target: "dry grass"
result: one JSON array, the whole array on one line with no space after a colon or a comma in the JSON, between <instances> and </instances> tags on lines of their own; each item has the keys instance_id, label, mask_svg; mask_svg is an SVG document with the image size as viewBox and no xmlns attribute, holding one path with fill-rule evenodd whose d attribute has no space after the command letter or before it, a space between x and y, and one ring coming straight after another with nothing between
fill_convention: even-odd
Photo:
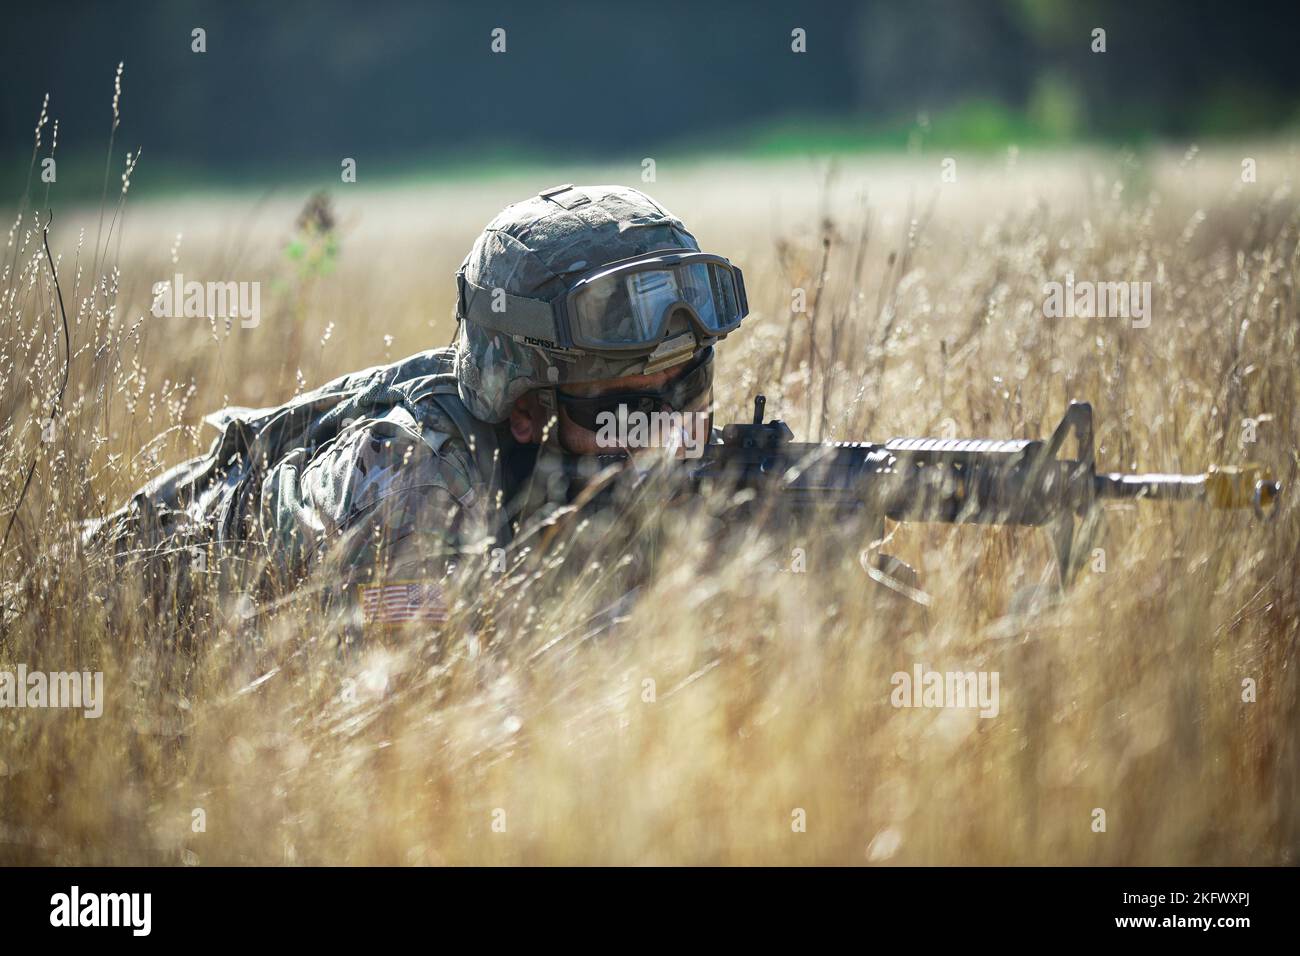
<instances>
[{"instance_id":1,"label":"dry grass","mask_svg":"<svg viewBox=\"0 0 1300 956\"><path fill-rule=\"evenodd\" d=\"M327 272L284 255L303 194L109 208L96 246L98 210L60 215L50 234L71 327L73 364L53 442L38 433L62 374L63 336L36 217L25 212L6 250L0 302L0 495L6 520L34 454L36 470L0 568L9 604L0 669L104 670L109 701L99 721L62 711L0 710L0 863L1076 863L1294 863L1300 843L1296 556L1300 518L1288 502L1274 523L1156 504L1112 512L1106 564L1058 604L1015 610L1012 595L1037 581L1050 552L1036 533L900 528L892 548L921 567L933 604L925 617L880 598L855 563L857 528L811 528L793 541L741 536L719 552L697 522L665 520L654 550L669 553L616 633L588 640L581 621L617 591L619 543L587 527L551 555L533 555L475 599L495 615L474 640L463 625L341 651L329 621L296 602L242 626L215 600L191 611L196 624L146 610L129 575L111 581L127 613L112 613L100 598L102 569L74 546L76 522L105 512L163 467L208 447L201 416L224 404L273 404L340 373L449 341L454 271L474 235L499 207L555 181L635 181L636 170L565 170L547 178L377 190L336 188L338 254ZM1075 154L961 165L958 182L940 185L937 160L665 169L650 191L686 220L705 244L745 266L754 316L721 350L721 417L741 417L758 388L803 437L937 433L1042 436L1073 396L1096 404L1101 467L1198 471L1211 461L1261 460L1295 488L1300 209L1291 187L1296 153L1276 145L1255 149L1261 181L1240 183L1240 151L1191 156ZM263 282L262 324L254 329L148 316L149 286L179 270L189 278ZM1156 315L1148 330L1107 318L1044 320L1041 288L1070 270L1077 278L1152 281ZM889 675L919 662L936 669L993 669L1001 674L1001 714L892 708ZM808 573L777 572L792 544L809 548ZM805 288L812 315L790 316L791 288ZM1262 418L1255 445L1240 446L1242 418ZM1258 702L1240 700L1245 677L1258 681ZM1107 832L1092 832L1093 808L1106 809ZM806 811L806 833L791 829L795 808Z\"/></svg>"}]
</instances>

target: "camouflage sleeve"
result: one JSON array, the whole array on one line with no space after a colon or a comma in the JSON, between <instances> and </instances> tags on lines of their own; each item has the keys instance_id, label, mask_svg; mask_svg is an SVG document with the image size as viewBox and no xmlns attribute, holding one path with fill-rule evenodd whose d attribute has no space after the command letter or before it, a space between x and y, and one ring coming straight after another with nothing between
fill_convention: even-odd
<instances>
[{"instance_id":1,"label":"camouflage sleeve","mask_svg":"<svg viewBox=\"0 0 1300 956\"><path fill-rule=\"evenodd\" d=\"M274 465L262 485L260 522L267 544L288 584L305 574L319 574L342 589L369 582L439 579L460 549L471 546L482 525L482 492L470 454L462 441L448 431L422 424L399 410L385 419L356 422L312 456L301 448Z\"/></svg>"}]
</instances>

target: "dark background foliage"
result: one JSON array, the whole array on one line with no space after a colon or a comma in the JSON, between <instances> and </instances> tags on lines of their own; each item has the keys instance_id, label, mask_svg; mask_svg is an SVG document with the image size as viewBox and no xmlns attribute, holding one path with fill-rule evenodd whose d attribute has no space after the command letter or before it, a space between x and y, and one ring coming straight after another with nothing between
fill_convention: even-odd
<instances>
[{"instance_id":1,"label":"dark background foliage","mask_svg":"<svg viewBox=\"0 0 1300 956\"><path fill-rule=\"evenodd\" d=\"M533 3L295 0L291 2L42 2L8 10L2 43L5 81L0 87L1 172L25 173L41 97L51 93L50 114L60 120L60 183L95 182L108 133L113 71L126 62L120 145L143 148L152 175L145 189L183 182L335 176L342 156L364 160L367 175L417 172L451 164L638 157L668 150L817 150L904 145L915 131L962 146L1086 139L1131 141L1272 132L1295 123L1300 112L1300 57L1295 56L1296 2L1223 3L1210 0L1101 0L1089 3L978 0L758 3L743 0ZM507 29L507 54L488 50L493 27ZM791 53L791 29L807 30L807 54ZM207 53L191 53L192 28L207 30ZM1107 30L1107 53L1090 51L1092 28Z\"/></svg>"}]
</instances>

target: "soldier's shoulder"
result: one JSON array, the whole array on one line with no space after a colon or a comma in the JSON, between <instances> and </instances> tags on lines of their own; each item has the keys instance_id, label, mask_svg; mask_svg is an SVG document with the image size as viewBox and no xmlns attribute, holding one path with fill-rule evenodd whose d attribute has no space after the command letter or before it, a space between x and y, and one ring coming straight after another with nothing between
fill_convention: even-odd
<instances>
[{"instance_id":1,"label":"soldier's shoulder","mask_svg":"<svg viewBox=\"0 0 1300 956\"><path fill-rule=\"evenodd\" d=\"M382 416L357 421L352 427L354 434L342 436L353 450L359 470L366 473L387 473L390 481L405 486L442 487L460 502L471 496L488 481L489 476L481 475L467 437L463 435L453 419L434 403L420 403L414 407L400 406L387 410Z\"/></svg>"}]
</instances>

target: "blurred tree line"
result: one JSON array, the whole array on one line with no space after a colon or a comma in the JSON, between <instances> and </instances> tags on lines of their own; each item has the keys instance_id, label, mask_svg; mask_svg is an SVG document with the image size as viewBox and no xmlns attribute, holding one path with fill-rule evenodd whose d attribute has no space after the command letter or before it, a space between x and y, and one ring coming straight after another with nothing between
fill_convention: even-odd
<instances>
[{"instance_id":1,"label":"blurred tree line","mask_svg":"<svg viewBox=\"0 0 1300 956\"><path fill-rule=\"evenodd\" d=\"M853 148L902 146L917 132L958 144L1235 135L1292 129L1300 113L1300 59L1294 52L1298 3L1264 1L1233 4L1211 0L809 0L781 5L747 0L531 3L308 0L262 3L201 0L143 3L49 1L9 8L3 38L5 81L0 87L1 161L9 177L25 173L42 96L51 93L50 114L60 120L59 155L98 180L111 119L112 77L119 59L126 63L119 145L145 148L145 166L181 182L337 175L341 157L357 157L365 174L419 171L447 164L653 156L659 151ZM806 53L792 52L792 30L806 31ZM192 29L205 30L206 53L193 52ZM504 28L505 53L492 53L493 29ZM1095 28L1105 29L1105 53L1093 52Z\"/></svg>"}]
</instances>

